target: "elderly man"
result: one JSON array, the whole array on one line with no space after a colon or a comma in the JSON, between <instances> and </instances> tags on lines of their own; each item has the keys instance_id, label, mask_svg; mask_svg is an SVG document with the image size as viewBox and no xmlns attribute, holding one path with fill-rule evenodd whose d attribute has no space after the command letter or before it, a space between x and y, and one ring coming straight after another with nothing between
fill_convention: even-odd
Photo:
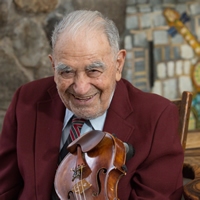
<instances>
[{"instance_id":1,"label":"elderly man","mask_svg":"<svg viewBox=\"0 0 200 200\"><path fill-rule=\"evenodd\" d=\"M155 94L145 93L132 86L129 82L121 78L126 52L125 50L119 50L119 37L117 29L113 23L96 11L75 11L66 16L57 26L53 33L52 39L53 53L49 56L54 72L54 76L32 82L20 87L16 92L14 96L5 118L0 140L0 199L41 200L51 200L54 178L59 158L59 154L65 145L70 143L74 139L70 129L73 120L82 120L82 128L80 134L93 130L100 130L115 134L119 139L132 145L135 149L136 153L126 164L128 171L127 175L120 179L118 186L118 198L122 200L145 200L149 199L162 200L172 199L176 200L180 199L182 190L182 173L183 153L177 132L178 122L178 112L175 106L168 100Z\"/></svg>"}]
</instances>

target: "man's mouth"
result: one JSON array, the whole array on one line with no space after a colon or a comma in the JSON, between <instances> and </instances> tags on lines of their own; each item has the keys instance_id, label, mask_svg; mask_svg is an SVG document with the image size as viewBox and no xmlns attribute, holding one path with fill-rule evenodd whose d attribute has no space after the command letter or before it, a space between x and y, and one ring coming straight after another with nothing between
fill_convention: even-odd
<instances>
[{"instance_id":1,"label":"man's mouth","mask_svg":"<svg viewBox=\"0 0 200 200\"><path fill-rule=\"evenodd\" d=\"M75 95L73 95L75 99L82 101L85 101L93 98L97 93L94 94L89 96L84 97L80 97Z\"/></svg>"}]
</instances>

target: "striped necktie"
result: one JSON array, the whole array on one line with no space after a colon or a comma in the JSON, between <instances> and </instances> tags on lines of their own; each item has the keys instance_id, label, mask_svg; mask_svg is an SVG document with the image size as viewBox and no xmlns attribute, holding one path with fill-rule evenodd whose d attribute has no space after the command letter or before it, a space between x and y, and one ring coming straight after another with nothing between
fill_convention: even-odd
<instances>
[{"instance_id":1,"label":"striped necktie","mask_svg":"<svg viewBox=\"0 0 200 200\"><path fill-rule=\"evenodd\" d=\"M68 153L67 148L68 145L74 140L80 136L81 129L83 125L86 120L82 119L79 119L75 117L73 117L71 124L70 134L69 134L68 138L62 148L59 154L59 159L58 164L60 164L60 163L66 155Z\"/></svg>"},{"instance_id":2,"label":"striped necktie","mask_svg":"<svg viewBox=\"0 0 200 200\"><path fill-rule=\"evenodd\" d=\"M72 121L72 123L70 131L70 136L72 141L73 141L80 136L81 129L86 120L84 119L73 118Z\"/></svg>"}]
</instances>

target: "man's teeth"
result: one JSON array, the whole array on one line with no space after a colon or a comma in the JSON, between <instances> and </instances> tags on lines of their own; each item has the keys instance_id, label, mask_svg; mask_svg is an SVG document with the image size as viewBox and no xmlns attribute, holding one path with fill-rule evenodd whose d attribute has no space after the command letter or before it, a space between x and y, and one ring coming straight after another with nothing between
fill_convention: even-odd
<instances>
[{"instance_id":1,"label":"man's teeth","mask_svg":"<svg viewBox=\"0 0 200 200\"><path fill-rule=\"evenodd\" d=\"M76 96L75 97L76 99L83 100L87 100L93 97L94 95L90 96L84 98L80 98Z\"/></svg>"}]
</instances>

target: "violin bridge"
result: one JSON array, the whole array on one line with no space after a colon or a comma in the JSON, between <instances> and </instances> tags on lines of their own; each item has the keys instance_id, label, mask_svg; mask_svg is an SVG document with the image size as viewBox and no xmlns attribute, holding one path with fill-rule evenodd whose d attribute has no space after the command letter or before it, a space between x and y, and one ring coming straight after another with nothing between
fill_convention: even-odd
<instances>
[{"instance_id":1,"label":"violin bridge","mask_svg":"<svg viewBox=\"0 0 200 200\"><path fill-rule=\"evenodd\" d=\"M82 180L81 180L74 185L72 189L73 192L76 193L81 194L86 190L88 189L93 185L91 184L84 179Z\"/></svg>"}]
</instances>

